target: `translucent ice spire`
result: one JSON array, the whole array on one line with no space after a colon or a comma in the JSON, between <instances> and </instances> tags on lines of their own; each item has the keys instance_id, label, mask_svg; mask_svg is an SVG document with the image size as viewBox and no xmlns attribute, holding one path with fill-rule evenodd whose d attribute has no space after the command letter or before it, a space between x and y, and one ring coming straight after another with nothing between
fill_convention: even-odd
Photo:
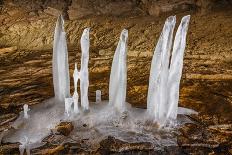
<instances>
[{"instance_id":1,"label":"translucent ice spire","mask_svg":"<svg viewBox=\"0 0 232 155\"><path fill-rule=\"evenodd\" d=\"M78 81L80 77L77 67L77 65L75 62L75 67L73 75L74 83L74 92L77 92L77 87Z\"/></svg>"},{"instance_id":2,"label":"translucent ice spire","mask_svg":"<svg viewBox=\"0 0 232 155\"><path fill-rule=\"evenodd\" d=\"M29 109L27 104L24 104L23 108L24 112L24 118L28 119L29 118L28 111L31 109Z\"/></svg>"},{"instance_id":3,"label":"translucent ice spire","mask_svg":"<svg viewBox=\"0 0 232 155\"><path fill-rule=\"evenodd\" d=\"M169 16L166 21L159 39L155 49L154 55L152 61L150 72L149 84L147 102L147 109L150 115L157 121L164 119L167 108L168 103L167 102L167 88L168 72L170 53L171 48L172 44L173 32L175 25L176 21L176 17L174 16Z\"/></svg>"},{"instance_id":4,"label":"translucent ice spire","mask_svg":"<svg viewBox=\"0 0 232 155\"><path fill-rule=\"evenodd\" d=\"M179 87L182 73L183 63L183 59L186 43L186 37L189 23L190 19L190 15L183 17L177 31L174 42L172 55L169 73L168 80L168 91L169 89L168 96L168 108L166 109L168 113L167 114L167 118L176 119L178 110L179 91Z\"/></svg>"},{"instance_id":5,"label":"translucent ice spire","mask_svg":"<svg viewBox=\"0 0 232 155\"><path fill-rule=\"evenodd\" d=\"M27 136L24 136L25 142L24 140L23 144L19 145L19 149L20 155L24 155L25 150L26 148L26 154L29 155L30 155L30 147L29 143L28 138Z\"/></svg>"},{"instance_id":6,"label":"translucent ice spire","mask_svg":"<svg viewBox=\"0 0 232 155\"><path fill-rule=\"evenodd\" d=\"M109 104L110 104L115 107L118 111L122 112L124 110L125 106L126 95L127 79L127 67L126 63L127 53L127 44L128 32L125 28L121 33L119 42L118 43L113 59L110 77L109 90Z\"/></svg>"},{"instance_id":7,"label":"translucent ice spire","mask_svg":"<svg viewBox=\"0 0 232 155\"><path fill-rule=\"evenodd\" d=\"M89 82L88 62L89 60L89 45L90 47L89 34L90 28L86 28L83 32L81 39L81 47L82 53L81 62L80 79L81 98L81 106L83 109L84 110L88 110L89 108L88 92Z\"/></svg>"},{"instance_id":8,"label":"translucent ice spire","mask_svg":"<svg viewBox=\"0 0 232 155\"><path fill-rule=\"evenodd\" d=\"M64 99L70 96L70 85L69 72L68 55L66 39L66 34L64 30L64 21L62 16L59 16L56 24L54 36L53 49L53 82L54 88L55 98L60 101L64 101Z\"/></svg>"},{"instance_id":9,"label":"translucent ice spire","mask_svg":"<svg viewBox=\"0 0 232 155\"><path fill-rule=\"evenodd\" d=\"M73 75L74 83L74 92L73 96L74 106L74 113L78 113L79 112L78 105L79 96L77 90L78 79L80 78L80 73L79 73L77 68L77 64L75 62L75 67Z\"/></svg>"},{"instance_id":10,"label":"translucent ice spire","mask_svg":"<svg viewBox=\"0 0 232 155\"><path fill-rule=\"evenodd\" d=\"M96 90L96 103L100 103L101 101L101 90Z\"/></svg>"},{"instance_id":11,"label":"translucent ice spire","mask_svg":"<svg viewBox=\"0 0 232 155\"><path fill-rule=\"evenodd\" d=\"M65 114L69 117L71 114L71 110L73 109L71 109L73 102L73 98L65 98Z\"/></svg>"}]
</instances>

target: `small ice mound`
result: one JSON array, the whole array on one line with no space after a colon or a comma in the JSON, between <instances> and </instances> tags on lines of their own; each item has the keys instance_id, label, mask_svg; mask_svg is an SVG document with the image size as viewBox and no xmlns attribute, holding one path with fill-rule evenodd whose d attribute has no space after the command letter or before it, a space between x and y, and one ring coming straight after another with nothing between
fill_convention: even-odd
<instances>
[{"instance_id":1,"label":"small ice mound","mask_svg":"<svg viewBox=\"0 0 232 155\"><path fill-rule=\"evenodd\" d=\"M59 124L60 120L64 113L64 107L60 104L56 104L56 101L53 99L51 99L46 101L39 105L34 105L28 113L30 117L26 119L24 118L24 114L25 113L21 112L19 117L12 125L13 129L7 134L3 138L3 142L12 142L10 143L20 142L22 146L20 147L22 148L27 146L31 148L32 146L37 147L37 146L42 144L42 140L51 133L51 129L55 128L56 125Z\"/></svg>"},{"instance_id":2,"label":"small ice mound","mask_svg":"<svg viewBox=\"0 0 232 155\"><path fill-rule=\"evenodd\" d=\"M101 103L101 90L96 90L96 103Z\"/></svg>"},{"instance_id":3,"label":"small ice mound","mask_svg":"<svg viewBox=\"0 0 232 155\"><path fill-rule=\"evenodd\" d=\"M76 115L73 111L69 117L65 116L64 104L57 104L55 99L50 99L41 104L30 107L31 111L28 111L29 119L24 119L24 113L22 112L17 120L12 125L13 129L6 134L3 139L4 142L21 142L20 151L23 152L43 145L43 139L51 133L51 129L53 129L60 123L61 119L72 121L74 128L70 135L71 138L77 141L81 139L88 139L93 147L102 140L110 136L123 141L131 143L149 142L155 146L153 147L162 147L170 145L177 145L175 136L179 125L188 122L190 120L181 113L176 121L170 121L165 127L161 128L153 121L149 121L146 109L134 108L128 103L126 103L126 110L122 112L118 111L115 107L110 105L108 101L101 101L101 103L90 103L90 108L88 112L84 111L84 109L80 108L80 112ZM186 113L186 110L181 109Z\"/></svg>"},{"instance_id":4,"label":"small ice mound","mask_svg":"<svg viewBox=\"0 0 232 155\"><path fill-rule=\"evenodd\" d=\"M27 153L25 154L30 155L30 150L36 148L40 147L41 146L45 144L41 142L32 142L32 141L27 138L29 137L24 136L24 141L19 142L22 144L20 146L19 144L19 149L20 155L24 155L25 150L26 152Z\"/></svg>"},{"instance_id":5,"label":"small ice mound","mask_svg":"<svg viewBox=\"0 0 232 155\"><path fill-rule=\"evenodd\" d=\"M29 118L28 111L31 109L29 109L27 104L24 104L23 108L24 110L24 118L28 119Z\"/></svg>"},{"instance_id":6,"label":"small ice mound","mask_svg":"<svg viewBox=\"0 0 232 155\"><path fill-rule=\"evenodd\" d=\"M108 104L108 101L103 101L100 103L91 103L90 109L90 113L81 113L73 122L74 126L74 130L71 134L70 137L76 141L82 139L86 139L94 146L107 137L110 136L123 141L131 143L150 142L156 147L163 147L173 145L177 145L175 136L178 132L178 128L180 124L189 123L190 121L187 117L181 116L183 115L178 116L177 120L170 121L163 128L159 128L158 123L154 122L153 120L149 121L149 116L146 115L147 112L146 109L134 108L127 103L127 110L123 112L120 112L115 108Z\"/></svg>"},{"instance_id":7,"label":"small ice mound","mask_svg":"<svg viewBox=\"0 0 232 155\"><path fill-rule=\"evenodd\" d=\"M156 128L163 129L169 129L178 128L183 125L187 123L194 123L194 121L190 120L190 118L186 116L194 114L198 114L199 113L194 110L190 109L181 107L178 107L178 114L176 119L170 118L167 119L166 117L160 118L158 119L154 118L154 115L151 115L150 112L147 111L145 117L144 115L145 119L143 120L146 120L151 123L156 124Z\"/></svg>"}]
</instances>

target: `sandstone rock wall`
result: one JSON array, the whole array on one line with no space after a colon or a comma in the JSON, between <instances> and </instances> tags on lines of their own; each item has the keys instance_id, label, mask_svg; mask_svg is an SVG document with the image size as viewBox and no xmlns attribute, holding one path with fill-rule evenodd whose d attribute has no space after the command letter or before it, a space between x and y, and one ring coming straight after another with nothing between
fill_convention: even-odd
<instances>
[{"instance_id":1,"label":"sandstone rock wall","mask_svg":"<svg viewBox=\"0 0 232 155\"><path fill-rule=\"evenodd\" d=\"M91 27L90 40L90 55L89 68L90 78L89 97L90 101L95 101L95 90L101 89L103 100L108 99L108 91L109 77L113 55L122 29L126 27L129 31L128 54L127 62L128 70L127 102L136 107L146 108L146 102L148 82L151 61L154 49L166 18L170 14L177 14L177 25L185 14L191 14L190 26L187 36L187 44L184 59L184 67L180 90L180 98L179 105L184 107L191 108L199 112L199 116L190 116L196 124L188 124L181 130L181 134L178 138L178 147L173 151L173 147L165 149L165 153L174 153L179 154L192 152L196 154L218 153L225 154L231 153L232 140L231 131L232 119L231 115L232 105L232 12L229 0L215 0L211 1L197 0L173 1L159 0L133 0L129 1L115 0L96 1L92 0L69 0L63 1L59 0L27 1L5 0L0 2L0 132L10 127L10 122L16 119L24 104L32 105L37 104L53 96L52 75L52 46L55 24L58 14L62 13L66 16L65 27L67 34L70 69L70 75L72 75L75 61L80 68L81 53L80 48L80 37L84 28ZM59 145L57 141L62 142L63 136L55 134L54 140L47 138L49 149L47 146L33 150L32 153L38 154L45 153L72 154L78 144L74 143ZM146 152L149 146L144 148L144 144L125 144L112 139L101 142L100 147L108 153L112 151L131 150L130 154L136 153L140 149ZM18 144L2 144L0 148L0 154L18 154ZM86 153L82 147L75 151ZM71 77L71 92L73 92L73 81ZM68 132L72 131L72 126L68 125ZM84 140L80 140L82 146L86 146ZM66 129L66 125L62 127L61 133Z\"/></svg>"},{"instance_id":2,"label":"sandstone rock wall","mask_svg":"<svg viewBox=\"0 0 232 155\"><path fill-rule=\"evenodd\" d=\"M218 6L227 5L231 5L232 0L161 0L102 0L42 0L44 1L36 0L25 0L21 1L13 0L2 0L0 3L5 4L22 7L25 9L32 11L36 14L44 11L47 14L56 16L61 13L68 19L72 20L86 17L90 16L107 15L113 16L132 15L132 14L137 15L146 15L159 16L163 14L175 12L195 11L199 12L203 14L207 13L214 8Z\"/></svg>"}]
</instances>

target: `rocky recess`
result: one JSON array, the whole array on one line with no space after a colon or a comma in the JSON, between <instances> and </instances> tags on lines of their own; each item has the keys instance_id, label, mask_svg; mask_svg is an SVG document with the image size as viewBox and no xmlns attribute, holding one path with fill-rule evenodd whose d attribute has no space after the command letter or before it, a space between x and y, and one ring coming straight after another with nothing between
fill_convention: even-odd
<instances>
[{"instance_id":1,"label":"rocky recess","mask_svg":"<svg viewBox=\"0 0 232 155\"><path fill-rule=\"evenodd\" d=\"M56 16L61 13L68 19L72 20L82 18L88 16L104 15L117 16L124 16L129 14L140 15L148 15L157 16L168 13L175 12L183 12L191 10L197 11L203 14L209 13L213 9L223 6L227 5L231 5L232 1L230 0L161 0L102 0L41 0L25 0L21 1L13 0L1 0L0 5L9 5L21 7L28 10L32 11L31 14L40 14L42 11L50 15Z\"/></svg>"},{"instance_id":2,"label":"rocky recess","mask_svg":"<svg viewBox=\"0 0 232 155\"><path fill-rule=\"evenodd\" d=\"M180 129L180 133L177 137L178 146L171 146L161 150L154 150L149 143L129 144L110 137L101 142L94 151L88 151L88 140L66 142L67 136L72 130L72 124L65 122L56 127L58 131L43 140L47 145L31 150L33 154L134 154L223 154L232 154L232 36L232 18L231 1L204 0L182 1L162 1L136 0L126 1L118 0L112 1L70 0L64 1L60 0L44 1L0 1L0 121L0 132L8 128L11 122L15 120L22 109L22 105L26 103L32 105L40 103L44 100L53 96L51 66L53 33L57 15L61 13L66 17L65 28L67 33L69 52L70 73L74 72L74 61L80 65L80 37L84 27L91 27L91 35L90 62L89 66L90 70L90 101L95 99L95 90L100 89L103 94L103 99L108 99L108 85L110 68L112 59L121 30L126 27L129 31L128 56L128 74L127 101L136 107L146 108L146 100L149 72L153 51L165 20L168 15L177 14L178 24L182 16L191 13L191 18L185 55L180 97L180 106L191 108L199 112L199 116L190 116L196 124L187 124ZM0 154L18 154L18 144L1 144L0 149Z\"/></svg>"}]
</instances>

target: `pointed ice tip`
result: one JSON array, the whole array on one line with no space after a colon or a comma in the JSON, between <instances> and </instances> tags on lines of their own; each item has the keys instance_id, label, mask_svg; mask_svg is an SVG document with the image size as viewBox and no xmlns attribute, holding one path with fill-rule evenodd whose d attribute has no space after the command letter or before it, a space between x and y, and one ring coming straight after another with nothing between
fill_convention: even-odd
<instances>
[{"instance_id":1,"label":"pointed ice tip","mask_svg":"<svg viewBox=\"0 0 232 155\"><path fill-rule=\"evenodd\" d=\"M85 28L83 31L81 39L86 38L84 39L89 40L89 34L90 28Z\"/></svg>"},{"instance_id":2,"label":"pointed ice tip","mask_svg":"<svg viewBox=\"0 0 232 155\"><path fill-rule=\"evenodd\" d=\"M58 17L57 22L58 22L63 25L64 24L64 20L62 15L61 13Z\"/></svg>"},{"instance_id":3,"label":"pointed ice tip","mask_svg":"<svg viewBox=\"0 0 232 155\"><path fill-rule=\"evenodd\" d=\"M62 32L63 31L64 33L64 20L62 15L59 15L57 19L56 26L57 30Z\"/></svg>"},{"instance_id":4,"label":"pointed ice tip","mask_svg":"<svg viewBox=\"0 0 232 155\"><path fill-rule=\"evenodd\" d=\"M189 23L190 19L190 15L187 15L183 17L181 21L182 26L183 26L187 27Z\"/></svg>"},{"instance_id":5,"label":"pointed ice tip","mask_svg":"<svg viewBox=\"0 0 232 155\"><path fill-rule=\"evenodd\" d=\"M165 23L168 22L175 22L176 20L176 16L170 16L166 19Z\"/></svg>"},{"instance_id":6,"label":"pointed ice tip","mask_svg":"<svg viewBox=\"0 0 232 155\"><path fill-rule=\"evenodd\" d=\"M191 16L192 15L187 15L182 18L190 18Z\"/></svg>"},{"instance_id":7,"label":"pointed ice tip","mask_svg":"<svg viewBox=\"0 0 232 155\"><path fill-rule=\"evenodd\" d=\"M77 63L75 63L75 71L77 68Z\"/></svg>"},{"instance_id":8,"label":"pointed ice tip","mask_svg":"<svg viewBox=\"0 0 232 155\"><path fill-rule=\"evenodd\" d=\"M125 34L123 35L128 34L128 30L127 29L123 29L122 32L122 34Z\"/></svg>"},{"instance_id":9,"label":"pointed ice tip","mask_svg":"<svg viewBox=\"0 0 232 155\"><path fill-rule=\"evenodd\" d=\"M190 19L190 15L187 15L183 17L182 20L183 21L189 21Z\"/></svg>"},{"instance_id":10,"label":"pointed ice tip","mask_svg":"<svg viewBox=\"0 0 232 155\"><path fill-rule=\"evenodd\" d=\"M128 36L128 30L127 29L123 29L121 33L120 39L125 42L127 40Z\"/></svg>"},{"instance_id":11,"label":"pointed ice tip","mask_svg":"<svg viewBox=\"0 0 232 155\"><path fill-rule=\"evenodd\" d=\"M89 33L90 29L91 28L85 28L84 31L85 34Z\"/></svg>"}]
</instances>

